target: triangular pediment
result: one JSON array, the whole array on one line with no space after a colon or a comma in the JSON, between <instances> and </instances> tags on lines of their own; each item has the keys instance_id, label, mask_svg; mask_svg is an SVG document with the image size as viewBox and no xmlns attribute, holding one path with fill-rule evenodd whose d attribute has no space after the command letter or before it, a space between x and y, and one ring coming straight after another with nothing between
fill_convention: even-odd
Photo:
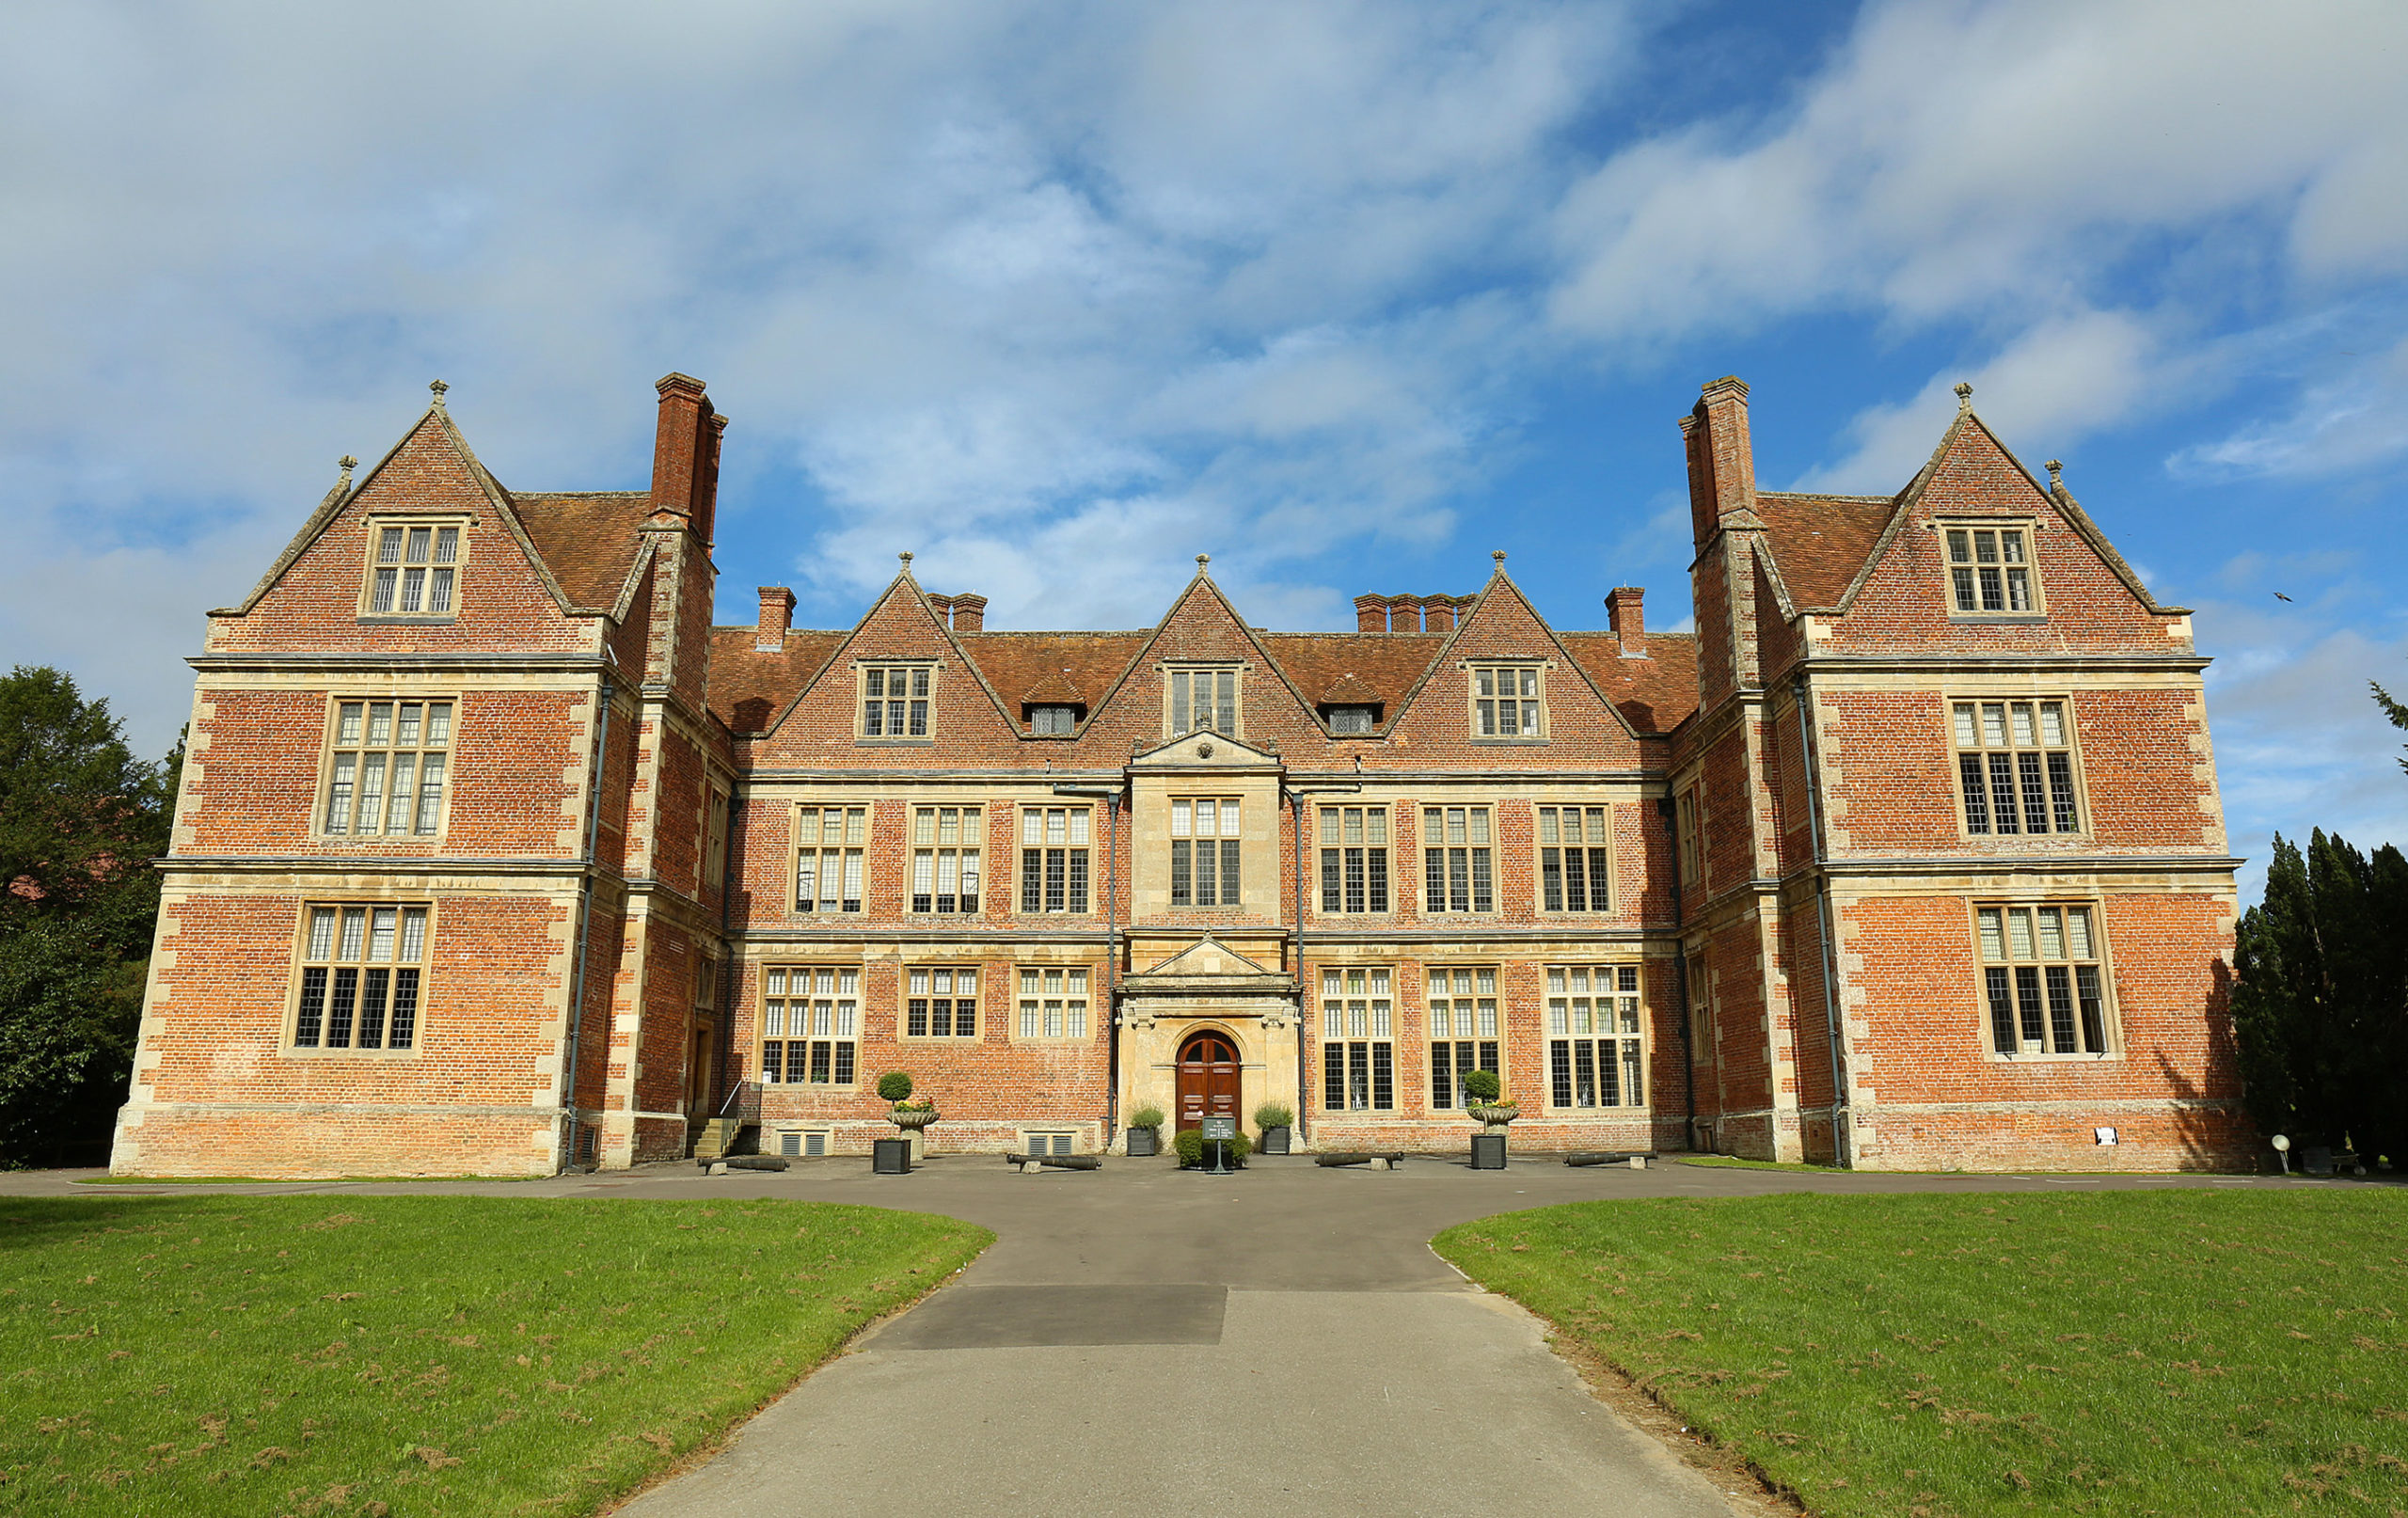
<instances>
[{"instance_id":1,"label":"triangular pediment","mask_svg":"<svg viewBox=\"0 0 2408 1518\"><path fill-rule=\"evenodd\" d=\"M1176 737L1133 756L1129 765L1133 770L1163 768L1251 770L1279 767L1282 762L1277 754L1226 735L1209 731L1196 731Z\"/></svg>"},{"instance_id":2,"label":"triangular pediment","mask_svg":"<svg viewBox=\"0 0 2408 1518\"><path fill-rule=\"evenodd\" d=\"M1266 967L1219 941L1208 934L1146 971L1133 972L1124 978L1124 985L1133 986L1145 981L1266 978L1284 982L1287 978L1281 972Z\"/></svg>"}]
</instances>

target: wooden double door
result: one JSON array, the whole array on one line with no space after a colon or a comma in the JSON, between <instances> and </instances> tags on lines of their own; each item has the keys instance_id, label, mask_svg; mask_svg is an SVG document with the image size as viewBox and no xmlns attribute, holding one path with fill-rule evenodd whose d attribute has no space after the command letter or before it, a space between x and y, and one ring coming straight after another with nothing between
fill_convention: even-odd
<instances>
[{"instance_id":1,"label":"wooden double door","mask_svg":"<svg viewBox=\"0 0 2408 1518\"><path fill-rule=\"evenodd\" d=\"M1215 1032L1199 1032L1188 1037L1180 1047L1177 1063L1177 1131L1199 1129L1205 1116L1238 1117L1241 1110L1242 1080L1237 1050L1228 1035Z\"/></svg>"}]
</instances>

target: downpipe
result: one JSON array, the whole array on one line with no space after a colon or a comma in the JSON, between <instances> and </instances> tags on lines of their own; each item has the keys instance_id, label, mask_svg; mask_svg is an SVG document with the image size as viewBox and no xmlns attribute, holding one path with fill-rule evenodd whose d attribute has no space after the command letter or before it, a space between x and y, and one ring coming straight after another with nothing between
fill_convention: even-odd
<instances>
[{"instance_id":1,"label":"downpipe","mask_svg":"<svg viewBox=\"0 0 2408 1518\"><path fill-rule=\"evenodd\" d=\"M1804 763L1816 898L1818 938L1820 949L1831 1087L1830 1117L1835 1165L1852 1169L1852 1116L1844 1082L1840 1024L1836 1007L1835 955L1831 933L1825 842L1820 793L1818 751L1814 739L1809 678L1801 672L1795 681L1794 700L1800 730L1801 753Z\"/></svg>"},{"instance_id":2,"label":"downpipe","mask_svg":"<svg viewBox=\"0 0 2408 1518\"><path fill-rule=\"evenodd\" d=\"M555 1173L563 1173L574 1166L582 1131L576 1093L586 983L594 879L598 846L598 826L604 797L604 770L608 755L608 730L615 688L606 677L599 686L595 735L590 766L592 777L585 846L580 864L578 915L569 1008L569 1023L559 1093L562 1115L561 1148Z\"/></svg>"}]
</instances>

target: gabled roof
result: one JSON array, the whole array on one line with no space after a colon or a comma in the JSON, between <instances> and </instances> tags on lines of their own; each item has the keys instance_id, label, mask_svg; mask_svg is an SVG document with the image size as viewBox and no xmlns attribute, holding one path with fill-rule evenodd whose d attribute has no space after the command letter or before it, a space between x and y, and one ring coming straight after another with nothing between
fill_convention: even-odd
<instances>
[{"instance_id":1,"label":"gabled roof","mask_svg":"<svg viewBox=\"0 0 2408 1518\"><path fill-rule=\"evenodd\" d=\"M1758 492L1755 504L1783 580L1802 609L1821 609L1837 606L1869 558L1897 509L1900 498Z\"/></svg>"},{"instance_id":2,"label":"gabled roof","mask_svg":"<svg viewBox=\"0 0 2408 1518\"><path fill-rule=\"evenodd\" d=\"M1115 684L1148 635L1131 631L1080 632L957 632L956 640L991 687L1009 703L1097 705L1101 694Z\"/></svg>"},{"instance_id":3,"label":"gabled roof","mask_svg":"<svg viewBox=\"0 0 2408 1518\"><path fill-rule=\"evenodd\" d=\"M649 491L507 493L537 551L570 598L580 608L614 609L641 554L640 531L652 507Z\"/></svg>"},{"instance_id":4,"label":"gabled roof","mask_svg":"<svg viewBox=\"0 0 2408 1518\"><path fill-rule=\"evenodd\" d=\"M756 647L757 628L752 624L731 627L714 626L710 633L710 661L705 705L735 733L767 732L777 718L800 694L847 637L843 631L791 631L779 652L763 651Z\"/></svg>"},{"instance_id":5,"label":"gabled roof","mask_svg":"<svg viewBox=\"0 0 2408 1518\"><path fill-rule=\"evenodd\" d=\"M1416 688L1449 638L1445 633L1373 633L1262 634L1259 640L1288 675L1292 685L1311 698L1307 704L1380 704L1394 712L1401 708L1408 692ZM1350 680L1371 694L1341 696L1327 694L1339 680Z\"/></svg>"},{"instance_id":6,"label":"gabled roof","mask_svg":"<svg viewBox=\"0 0 2408 1518\"><path fill-rule=\"evenodd\" d=\"M1323 688L1317 699L1320 704L1333 705L1376 705L1383 700L1379 692L1351 671L1343 672Z\"/></svg>"},{"instance_id":7,"label":"gabled roof","mask_svg":"<svg viewBox=\"0 0 2408 1518\"><path fill-rule=\"evenodd\" d=\"M1648 633L1646 658L1624 658L1620 638L1611 632L1574 631L1557 635L1592 683L1640 735L1654 736L1668 734L1694 712L1700 703L1695 634Z\"/></svg>"}]
</instances>

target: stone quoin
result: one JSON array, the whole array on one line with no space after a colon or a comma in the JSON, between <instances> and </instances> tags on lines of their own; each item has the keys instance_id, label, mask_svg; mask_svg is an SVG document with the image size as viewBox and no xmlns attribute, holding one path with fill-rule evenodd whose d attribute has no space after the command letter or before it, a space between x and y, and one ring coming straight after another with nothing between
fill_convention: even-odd
<instances>
[{"instance_id":1,"label":"stone quoin","mask_svg":"<svg viewBox=\"0 0 2408 1518\"><path fill-rule=\"evenodd\" d=\"M798 629L786 587L762 587L756 622L715 627L714 511L724 421L696 379L661 380L650 489L579 493L505 489L465 442L442 391L382 461L341 477L249 594L209 616L135 1065L113 1157L120 1175L529 1175L685 1157L712 1115L734 1115L773 1153L863 1154L891 1129L876 1078L901 1067L939 1107L930 1150L1088 1153L1124 1146L1130 1114L1159 1106L1174 1130L1284 1103L1302 1150L1465 1149L1465 1076L1487 1067L1519 1107L1513 1150L1695 1149L1877 1168L2181 1168L2242 1163L2246 1142L2223 1010L2236 902L2189 614L2156 601L2059 480L2041 485L1966 403L1896 496L1846 498L1757 489L1744 383L1715 381L1681 422L1693 509L1692 632L1648 631L1640 589L1599 580L1608 632L1555 630L1496 561L1476 587L1356 596L1351 633L1278 633L1250 625L1203 560L1155 626L1117 632L990 628L983 594L929 593L903 567L849 628Z\"/></svg>"}]
</instances>

